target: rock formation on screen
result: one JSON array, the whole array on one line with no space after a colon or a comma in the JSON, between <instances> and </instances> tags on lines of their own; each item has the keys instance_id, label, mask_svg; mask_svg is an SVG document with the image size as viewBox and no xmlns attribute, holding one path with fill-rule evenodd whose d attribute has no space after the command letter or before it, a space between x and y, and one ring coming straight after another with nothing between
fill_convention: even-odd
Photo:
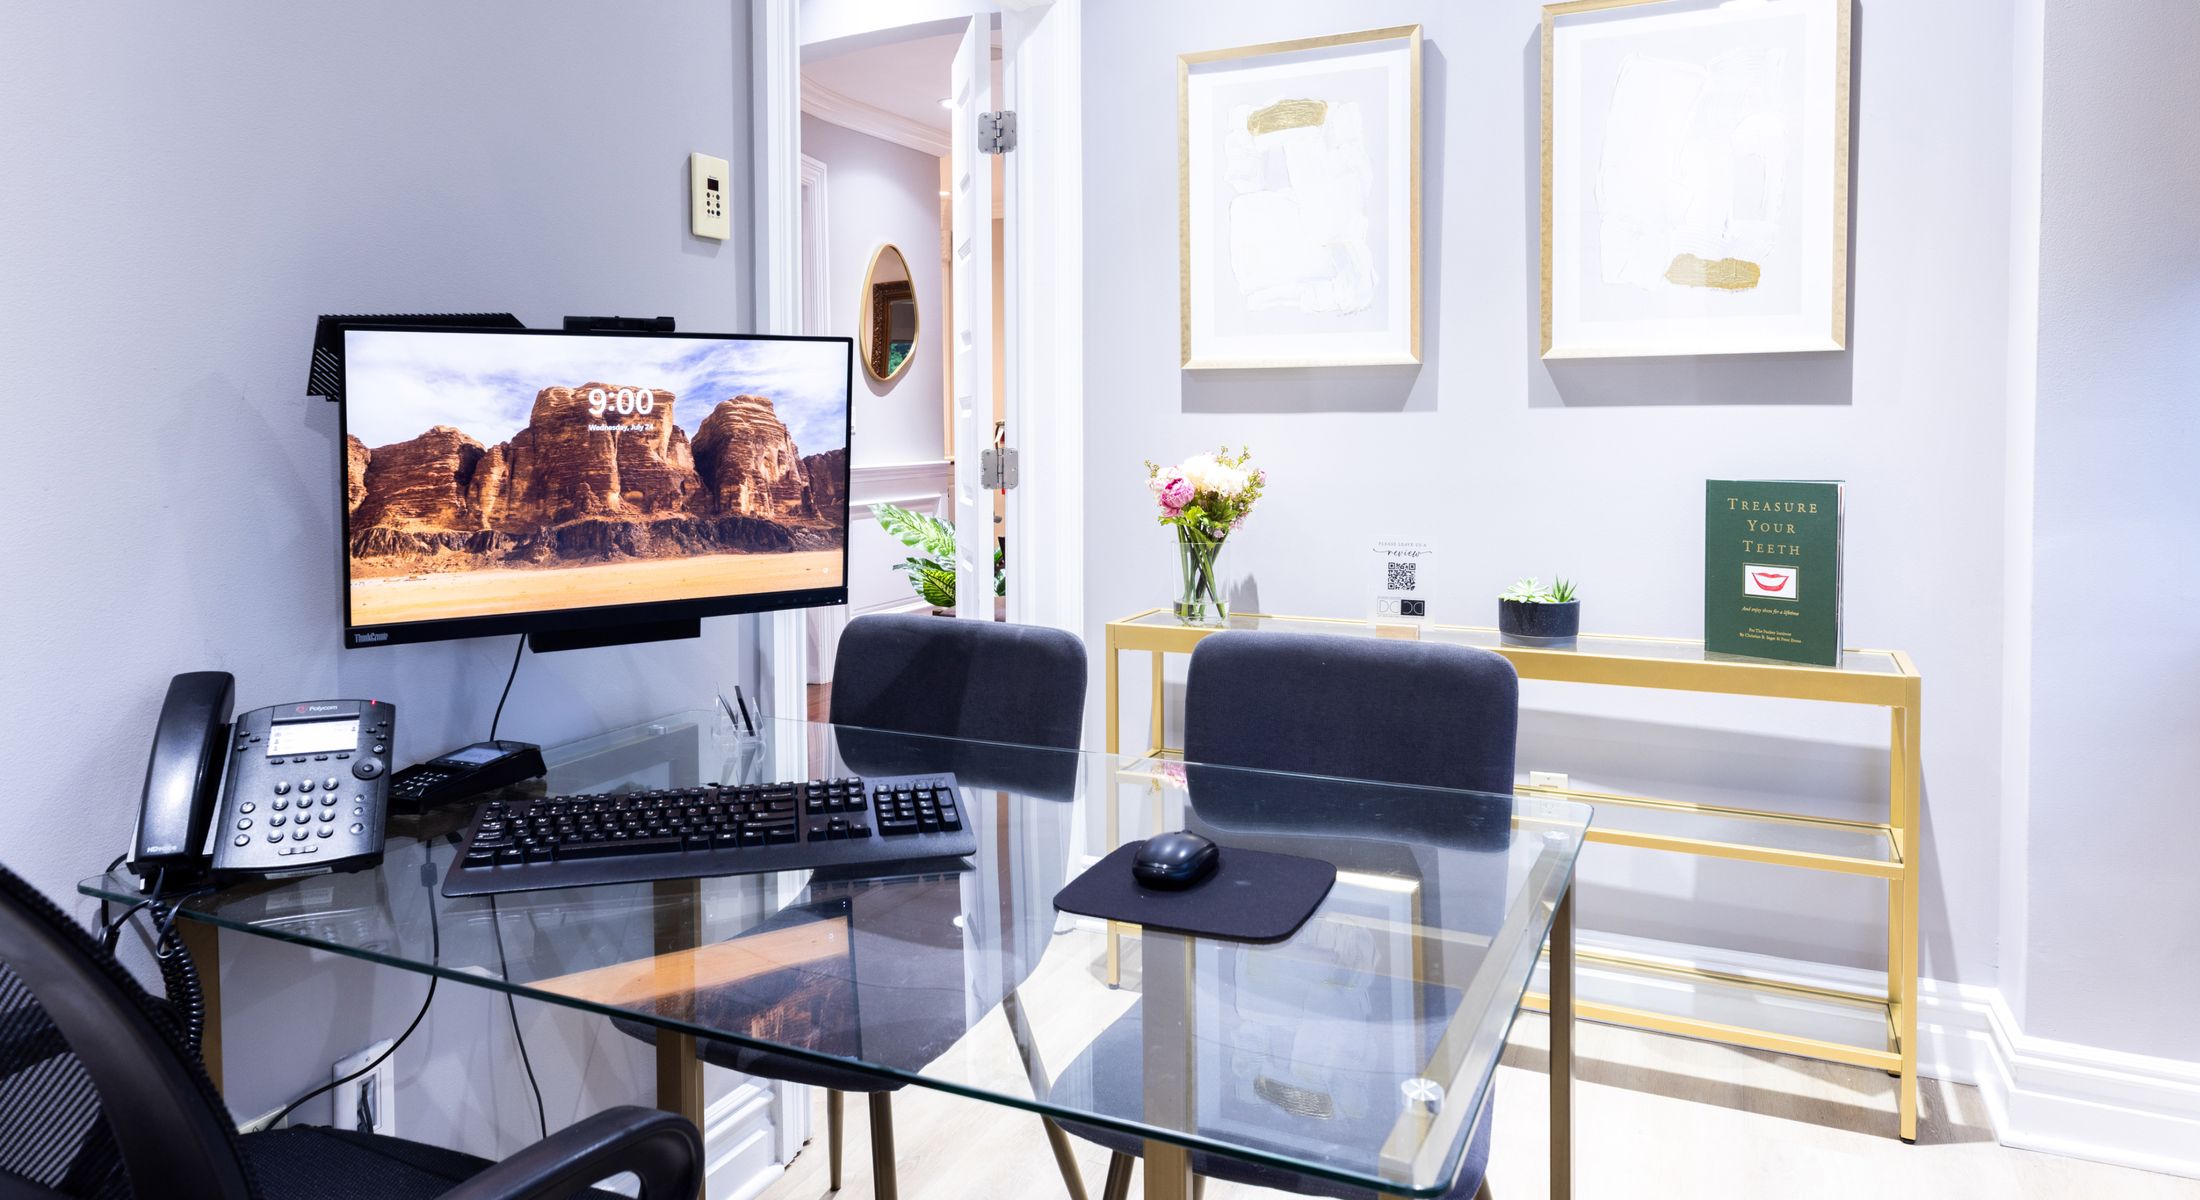
<instances>
[{"instance_id":1,"label":"rock formation on screen","mask_svg":"<svg viewBox=\"0 0 2200 1200\"><path fill-rule=\"evenodd\" d=\"M699 427L694 446L673 419L675 395L655 389L650 413L592 412L591 393L641 392L641 388L594 381L539 391L527 425L506 442L487 447L457 428L438 425L407 441L369 449L355 438L347 438L351 547L356 574L382 575L501 566L558 565L729 552L759 553L838 548L844 533L844 448L804 458L767 398L745 394L720 402ZM823 486L813 484L808 467L824 464Z\"/></svg>"},{"instance_id":2,"label":"rock formation on screen","mask_svg":"<svg viewBox=\"0 0 2200 1200\"><path fill-rule=\"evenodd\" d=\"M845 488L848 475L846 447L807 456L800 460L809 485L808 504L818 515L838 527L845 527L846 499Z\"/></svg>"}]
</instances>

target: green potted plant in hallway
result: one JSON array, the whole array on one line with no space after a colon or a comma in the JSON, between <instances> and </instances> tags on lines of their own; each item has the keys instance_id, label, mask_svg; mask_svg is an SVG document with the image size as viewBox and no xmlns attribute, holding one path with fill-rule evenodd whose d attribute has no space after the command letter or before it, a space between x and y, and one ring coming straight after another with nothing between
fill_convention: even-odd
<instances>
[{"instance_id":1,"label":"green potted plant in hallway","mask_svg":"<svg viewBox=\"0 0 2200 1200\"><path fill-rule=\"evenodd\" d=\"M904 573L916 594L938 613L952 614L956 604L955 526L949 521L882 502L870 507L883 529L914 552L893 568ZM1005 597L1005 554L997 544L994 553L994 596Z\"/></svg>"}]
</instances>

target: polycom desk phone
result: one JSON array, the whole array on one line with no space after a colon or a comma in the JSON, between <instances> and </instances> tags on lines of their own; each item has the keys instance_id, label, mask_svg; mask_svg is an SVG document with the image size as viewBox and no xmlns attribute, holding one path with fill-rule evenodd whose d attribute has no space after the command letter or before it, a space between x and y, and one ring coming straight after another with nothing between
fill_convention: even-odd
<instances>
[{"instance_id":1,"label":"polycom desk phone","mask_svg":"<svg viewBox=\"0 0 2200 1200\"><path fill-rule=\"evenodd\" d=\"M396 772L391 781L392 801L397 812L416 814L545 774L547 770L538 745L510 740L493 740L471 744Z\"/></svg>"},{"instance_id":2,"label":"polycom desk phone","mask_svg":"<svg viewBox=\"0 0 2200 1200\"><path fill-rule=\"evenodd\" d=\"M394 707L381 701L348 699L298 702L249 711L230 721L235 681L227 672L192 672L173 677L157 725L128 867L144 881L162 880L168 888L209 877L220 883L246 877L275 878L366 868L381 860L388 803L388 763L394 741Z\"/></svg>"}]
</instances>

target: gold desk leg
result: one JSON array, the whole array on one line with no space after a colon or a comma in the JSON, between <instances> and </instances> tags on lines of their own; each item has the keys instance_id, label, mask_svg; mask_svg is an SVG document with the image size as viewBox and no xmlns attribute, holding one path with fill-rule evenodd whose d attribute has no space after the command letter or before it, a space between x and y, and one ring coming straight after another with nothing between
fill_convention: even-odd
<instances>
[{"instance_id":1,"label":"gold desk leg","mask_svg":"<svg viewBox=\"0 0 2200 1200\"><path fill-rule=\"evenodd\" d=\"M1149 745L1157 750L1165 744L1165 719L1164 652L1157 650L1151 653L1151 683L1150 716L1151 734Z\"/></svg>"},{"instance_id":2,"label":"gold desk leg","mask_svg":"<svg viewBox=\"0 0 2200 1200\"><path fill-rule=\"evenodd\" d=\"M1896 768L1900 777L1900 811L1895 822L1900 831L1903 860L1899 932L1890 934L1890 944L1900 938L1899 970L1900 986L1895 1015L1902 1073L1898 1085L1898 1126L1901 1139L1914 1144L1919 1131L1919 1083L1917 1069L1918 981L1920 952L1918 930L1922 844L1920 815L1922 790L1919 691L1913 679L1909 702L1895 713Z\"/></svg>"},{"instance_id":3,"label":"gold desk leg","mask_svg":"<svg viewBox=\"0 0 2200 1200\"><path fill-rule=\"evenodd\" d=\"M1145 1142L1143 1158L1144 1200L1190 1200L1194 1189L1189 1150L1172 1143L1150 1140Z\"/></svg>"},{"instance_id":4,"label":"gold desk leg","mask_svg":"<svg viewBox=\"0 0 2200 1200\"><path fill-rule=\"evenodd\" d=\"M1550 937L1549 982L1549 1083L1550 1195L1553 1200L1571 1200L1573 1179L1573 1145L1572 1140L1575 1022L1575 964L1574 889L1570 884L1559 902Z\"/></svg>"},{"instance_id":5,"label":"gold desk leg","mask_svg":"<svg viewBox=\"0 0 2200 1200\"><path fill-rule=\"evenodd\" d=\"M1112 625L1105 635L1105 750L1111 756L1119 754L1120 730L1119 655ZM1105 983L1110 988L1119 987L1121 976L1121 934L1116 922L1110 920L1107 924ZM1114 850L1119 834L1119 820L1115 787L1111 784L1105 790L1105 818L1106 824L1104 853Z\"/></svg>"},{"instance_id":6,"label":"gold desk leg","mask_svg":"<svg viewBox=\"0 0 2200 1200\"><path fill-rule=\"evenodd\" d=\"M700 1129L704 1120L703 1071L695 1036L660 1028L656 1034L657 1108L686 1117ZM652 885L655 902L654 935L656 952L661 956L694 949L699 945L700 880L661 880Z\"/></svg>"},{"instance_id":7,"label":"gold desk leg","mask_svg":"<svg viewBox=\"0 0 2200 1200\"><path fill-rule=\"evenodd\" d=\"M218 1093L224 1087L221 993L218 926L187 918L178 918L175 927L197 971L204 1004L204 1023L200 1049L203 1067Z\"/></svg>"},{"instance_id":8,"label":"gold desk leg","mask_svg":"<svg viewBox=\"0 0 2200 1200\"><path fill-rule=\"evenodd\" d=\"M1142 1068L1144 1119L1149 1126L1161 1129L1188 1130L1196 1120L1193 1018L1194 941L1190 937L1146 931L1140 939L1142 986ZM1143 1193L1145 1200L1190 1200L1193 1188L1190 1152L1183 1146L1149 1138L1143 1145Z\"/></svg>"}]
</instances>

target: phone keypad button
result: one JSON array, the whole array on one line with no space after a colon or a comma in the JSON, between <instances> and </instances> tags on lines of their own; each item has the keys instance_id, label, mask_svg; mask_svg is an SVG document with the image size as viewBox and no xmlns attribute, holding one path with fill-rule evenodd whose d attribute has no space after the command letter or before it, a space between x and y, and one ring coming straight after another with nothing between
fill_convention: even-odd
<instances>
[{"instance_id":1,"label":"phone keypad button","mask_svg":"<svg viewBox=\"0 0 2200 1200\"><path fill-rule=\"evenodd\" d=\"M364 832L364 824L355 821L349 828L349 832L355 836Z\"/></svg>"},{"instance_id":2,"label":"phone keypad button","mask_svg":"<svg viewBox=\"0 0 2200 1200\"><path fill-rule=\"evenodd\" d=\"M334 831L332 827L324 827L316 830L316 836L324 839L332 837Z\"/></svg>"},{"instance_id":3,"label":"phone keypad button","mask_svg":"<svg viewBox=\"0 0 2200 1200\"><path fill-rule=\"evenodd\" d=\"M309 831L303 828L300 828L293 831L291 836L295 840L304 841L309 835Z\"/></svg>"},{"instance_id":4,"label":"phone keypad button","mask_svg":"<svg viewBox=\"0 0 2200 1200\"><path fill-rule=\"evenodd\" d=\"M255 803L250 801L245 801L240 804L238 811L242 814L251 814L258 810Z\"/></svg>"},{"instance_id":5,"label":"phone keypad button","mask_svg":"<svg viewBox=\"0 0 2200 1200\"><path fill-rule=\"evenodd\" d=\"M273 786L273 792L280 797L289 793L291 786L287 780L277 780Z\"/></svg>"},{"instance_id":6,"label":"phone keypad button","mask_svg":"<svg viewBox=\"0 0 2200 1200\"><path fill-rule=\"evenodd\" d=\"M332 809L324 809L319 815L319 820L324 823L334 822L335 814Z\"/></svg>"},{"instance_id":7,"label":"phone keypad button","mask_svg":"<svg viewBox=\"0 0 2200 1200\"><path fill-rule=\"evenodd\" d=\"M249 817L242 817L236 823L236 828L240 830L245 830L251 828L253 824L253 820Z\"/></svg>"},{"instance_id":8,"label":"phone keypad button","mask_svg":"<svg viewBox=\"0 0 2200 1200\"><path fill-rule=\"evenodd\" d=\"M328 777L323 781L321 786L328 791L335 791L339 786L339 779L333 775Z\"/></svg>"},{"instance_id":9,"label":"phone keypad button","mask_svg":"<svg viewBox=\"0 0 2200 1200\"><path fill-rule=\"evenodd\" d=\"M279 831L270 831L267 836L267 841L271 843L281 842L283 839L283 834Z\"/></svg>"},{"instance_id":10,"label":"phone keypad button","mask_svg":"<svg viewBox=\"0 0 2200 1200\"><path fill-rule=\"evenodd\" d=\"M240 834L234 838L233 844L238 847L245 847L251 842L250 835Z\"/></svg>"}]
</instances>

